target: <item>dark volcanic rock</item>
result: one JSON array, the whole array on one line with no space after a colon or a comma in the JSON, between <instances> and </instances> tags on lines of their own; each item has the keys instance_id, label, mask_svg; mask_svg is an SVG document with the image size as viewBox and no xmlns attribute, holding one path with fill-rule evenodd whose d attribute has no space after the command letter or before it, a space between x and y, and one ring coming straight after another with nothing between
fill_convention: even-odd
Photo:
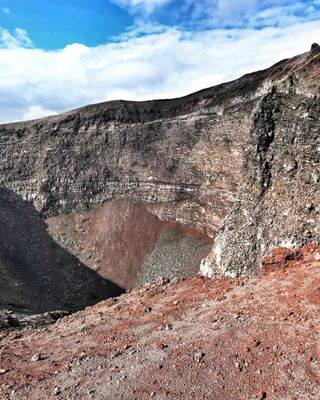
<instances>
[{"instance_id":1,"label":"dark volcanic rock","mask_svg":"<svg viewBox=\"0 0 320 400\"><path fill-rule=\"evenodd\" d=\"M311 47L311 52L314 53L320 52L320 47L318 43L313 43Z\"/></svg>"}]
</instances>

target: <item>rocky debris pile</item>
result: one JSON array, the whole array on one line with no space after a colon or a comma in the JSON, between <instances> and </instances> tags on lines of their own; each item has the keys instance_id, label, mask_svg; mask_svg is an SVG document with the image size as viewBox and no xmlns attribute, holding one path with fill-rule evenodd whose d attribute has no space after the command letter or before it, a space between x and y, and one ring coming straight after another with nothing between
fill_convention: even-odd
<instances>
[{"instance_id":1,"label":"rocky debris pile","mask_svg":"<svg viewBox=\"0 0 320 400\"><path fill-rule=\"evenodd\" d=\"M47 220L49 233L53 236L62 247L67 248L91 269L95 271L103 278L108 279L124 289L128 289L155 280L160 274L172 279L176 276L185 277L191 277L196 275L202 258L208 255L212 246L212 238L193 229L188 229L178 224L161 220L152 213L146 205L122 199L116 199L93 211L65 216L53 217Z\"/></svg>"}]
</instances>

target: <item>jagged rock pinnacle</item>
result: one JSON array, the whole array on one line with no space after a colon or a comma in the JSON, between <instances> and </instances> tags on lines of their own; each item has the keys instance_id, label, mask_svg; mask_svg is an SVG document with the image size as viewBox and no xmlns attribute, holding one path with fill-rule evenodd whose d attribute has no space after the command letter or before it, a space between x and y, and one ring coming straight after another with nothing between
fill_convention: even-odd
<instances>
[{"instance_id":1,"label":"jagged rock pinnacle","mask_svg":"<svg viewBox=\"0 0 320 400\"><path fill-rule=\"evenodd\" d=\"M320 45L317 43L313 43L311 46L311 52L320 52Z\"/></svg>"}]
</instances>

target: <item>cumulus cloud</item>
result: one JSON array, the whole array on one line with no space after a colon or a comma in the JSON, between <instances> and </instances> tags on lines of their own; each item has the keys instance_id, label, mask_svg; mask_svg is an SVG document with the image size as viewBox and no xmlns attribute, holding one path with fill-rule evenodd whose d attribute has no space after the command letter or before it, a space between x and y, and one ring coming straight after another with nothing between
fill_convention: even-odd
<instances>
[{"instance_id":1,"label":"cumulus cloud","mask_svg":"<svg viewBox=\"0 0 320 400\"><path fill-rule=\"evenodd\" d=\"M115 99L145 100L146 99L176 97L238 77L245 73L266 67L279 60L307 50L312 42L317 40L320 29L320 0L307 0L301 1L281 0L180 0L111 0L135 15L135 25L108 44L90 48L81 44L73 44L57 51L46 51L35 48L26 31L18 28L11 32L0 27L0 122L35 118L54 114L91 103ZM161 14L170 13L171 27L158 20L156 11L161 9Z\"/></svg>"},{"instance_id":2,"label":"cumulus cloud","mask_svg":"<svg viewBox=\"0 0 320 400\"><path fill-rule=\"evenodd\" d=\"M320 29L320 21L308 21L286 27L271 27L258 30L252 29L213 29L193 32L176 28L162 28L143 36L132 35L115 42L91 48L80 44L73 44L57 51L45 51L40 49L9 46L0 49L0 121L5 122L39 117L64 111L91 103L115 99L130 99L135 100L176 97L238 77L243 74L266 67L282 59L308 50L312 42L317 40Z\"/></svg>"}]
</instances>

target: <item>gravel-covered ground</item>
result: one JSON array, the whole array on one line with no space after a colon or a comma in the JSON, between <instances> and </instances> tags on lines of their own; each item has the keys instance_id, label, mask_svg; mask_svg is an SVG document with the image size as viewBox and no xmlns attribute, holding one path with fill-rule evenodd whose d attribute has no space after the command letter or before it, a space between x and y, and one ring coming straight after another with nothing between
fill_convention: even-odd
<instances>
[{"instance_id":1,"label":"gravel-covered ground","mask_svg":"<svg viewBox=\"0 0 320 400\"><path fill-rule=\"evenodd\" d=\"M272 257L264 260L262 273L258 277L230 279L222 278L214 280L198 277L188 280L159 280L152 284L147 284L115 299L111 299L59 320L54 324L37 328L3 328L0 335L0 399L180 399L266 399L283 400L320 399L320 307L320 247L310 245L299 251L277 250Z\"/></svg>"}]
</instances>

